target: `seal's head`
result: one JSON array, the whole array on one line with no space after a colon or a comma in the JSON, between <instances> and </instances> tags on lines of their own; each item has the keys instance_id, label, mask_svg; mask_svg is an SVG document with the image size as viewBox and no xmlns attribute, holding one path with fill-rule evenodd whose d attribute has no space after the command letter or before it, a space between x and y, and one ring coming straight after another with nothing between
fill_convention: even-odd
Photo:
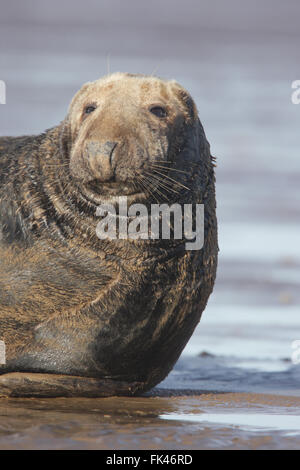
<instances>
[{"instance_id":1,"label":"seal's head","mask_svg":"<svg viewBox=\"0 0 300 470\"><path fill-rule=\"evenodd\" d=\"M63 128L63 146L67 151L71 176L81 186L81 191L89 200L99 203L101 198L124 195L142 198L145 193L164 193L172 185L171 180L164 177L182 150L187 134L187 130L199 122L196 107L190 95L175 81L167 81L151 76L116 73L93 82L86 83L72 100ZM176 181L180 180L178 171Z\"/></svg>"}]
</instances>

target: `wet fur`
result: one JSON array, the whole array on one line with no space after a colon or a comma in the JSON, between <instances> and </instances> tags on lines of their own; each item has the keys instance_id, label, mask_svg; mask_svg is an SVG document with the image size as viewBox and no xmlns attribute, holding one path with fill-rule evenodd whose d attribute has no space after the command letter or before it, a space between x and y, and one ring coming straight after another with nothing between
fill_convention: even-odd
<instances>
[{"instance_id":1,"label":"wet fur","mask_svg":"<svg viewBox=\"0 0 300 470\"><path fill-rule=\"evenodd\" d=\"M80 140L80 112L88 95L92 102L97 94L97 85L88 84L75 96L66 119L58 126L40 135L14 138L0 137L0 338L6 342L7 363L0 368L0 395L24 396L37 395L40 389L40 396L70 395L101 396L106 395L140 393L159 383L171 370L198 323L214 284L217 262L217 225L215 211L214 166L207 141L194 104L187 92L174 82L164 82L141 76L119 74L105 79L100 85L109 87L114 82L124 87L124 104L128 93L128 79L145 94L154 86L173 97L181 117L180 124L169 123L169 155L178 170L182 170L181 182L189 185L190 191L180 191L180 203L205 203L205 244L201 251L186 251L181 241L99 241L95 232L98 220L95 216L95 207L80 194L76 180L70 170L71 157L76 158L76 148L84 143L91 131L86 131L85 139ZM112 114L100 130L110 137L117 117ZM118 156L120 178L124 177L124 159L129 158L125 152ZM134 118L124 130L124 140L134 127L142 125ZM74 377L87 377L85 386L74 388ZM75 172L77 176L87 177L83 167L76 163ZM151 147L151 125L149 134L145 126L144 134ZM175 202L178 196L167 193L169 202ZM134 134L128 147L136 145Z\"/></svg>"}]
</instances>

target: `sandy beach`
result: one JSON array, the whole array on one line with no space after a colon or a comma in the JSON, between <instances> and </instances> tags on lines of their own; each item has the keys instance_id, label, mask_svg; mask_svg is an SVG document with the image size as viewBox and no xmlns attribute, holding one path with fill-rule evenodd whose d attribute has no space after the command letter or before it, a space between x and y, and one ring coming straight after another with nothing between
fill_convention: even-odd
<instances>
[{"instance_id":1,"label":"sandy beach","mask_svg":"<svg viewBox=\"0 0 300 470\"><path fill-rule=\"evenodd\" d=\"M229 393L190 395L186 392L179 392L184 396L173 396L174 392L161 396L143 398L73 399L25 399L1 399L0 408L1 420L0 443L1 449L74 449L89 450L93 449L116 450L164 449L169 450L240 449L263 450L286 449L299 449L299 398L258 394Z\"/></svg>"}]
</instances>

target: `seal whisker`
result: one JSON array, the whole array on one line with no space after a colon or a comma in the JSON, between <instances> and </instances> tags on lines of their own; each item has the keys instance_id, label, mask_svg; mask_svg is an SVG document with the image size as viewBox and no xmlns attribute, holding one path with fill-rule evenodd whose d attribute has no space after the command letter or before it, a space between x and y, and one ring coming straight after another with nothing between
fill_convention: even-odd
<instances>
[{"instance_id":1,"label":"seal whisker","mask_svg":"<svg viewBox=\"0 0 300 470\"><path fill-rule=\"evenodd\" d=\"M177 192L161 184L161 182L153 178L153 175L149 175L151 176L147 176L148 180L152 185L153 189L153 191L157 192L163 199L167 199L167 193L172 194L170 193L175 193Z\"/></svg>"},{"instance_id":2,"label":"seal whisker","mask_svg":"<svg viewBox=\"0 0 300 470\"><path fill-rule=\"evenodd\" d=\"M169 182L167 181L166 183L160 176L156 175L155 175L151 172L147 172L146 170L147 177L151 179L151 181L160 187L165 189L169 192L172 191L172 187L171 187ZM175 191L174 189L173 191Z\"/></svg>"},{"instance_id":3,"label":"seal whisker","mask_svg":"<svg viewBox=\"0 0 300 470\"><path fill-rule=\"evenodd\" d=\"M179 194L180 194L178 190L177 192L173 187L169 186L168 187L168 183L170 185L171 183L167 181L165 181L159 176L151 174L153 173L148 173L147 171L147 174L153 178L158 182L160 187L164 188L169 192L171 191L176 193Z\"/></svg>"},{"instance_id":4,"label":"seal whisker","mask_svg":"<svg viewBox=\"0 0 300 470\"><path fill-rule=\"evenodd\" d=\"M160 169L167 171L173 171L182 173L188 175L190 175L190 172L173 168L167 167L162 166L164 165L157 165L152 163L148 164L152 167Z\"/></svg>"},{"instance_id":5,"label":"seal whisker","mask_svg":"<svg viewBox=\"0 0 300 470\"><path fill-rule=\"evenodd\" d=\"M155 160L155 164L156 162L161 163L170 164L174 165L176 162L168 160ZM200 163L187 161L187 165L193 166L197 166L197 167L201 165Z\"/></svg>"},{"instance_id":6,"label":"seal whisker","mask_svg":"<svg viewBox=\"0 0 300 470\"><path fill-rule=\"evenodd\" d=\"M178 181L165 174L161 173L159 170L155 169L153 169L153 173L154 172L163 176L169 180L173 182L177 185L180 186L185 189L190 190L190 188L189 188L181 183L181 182Z\"/></svg>"},{"instance_id":7,"label":"seal whisker","mask_svg":"<svg viewBox=\"0 0 300 470\"><path fill-rule=\"evenodd\" d=\"M144 175L140 175L140 176L147 191L149 193L153 196L157 203L160 203L155 195L155 188L153 188L153 185L149 179Z\"/></svg>"},{"instance_id":8,"label":"seal whisker","mask_svg":"<svg viewBox=\"0 0 300 470\"><path fill-rule=\"evenodd\" d=\"M135 176L137 180L137 182L140 186L139 190L140 189L141 189L147 193L148 193L147 187L145 185L141 177L137 172Z\"/></svg>"},{"instance_id":9,"label":"seal whisker","mask_svg":"<svg viewBox=\"0 0 300 470\"><path fill-rule=\"evenodd\" d=\"M157 182L150 177L148 176L143 175L143 177L146 182L151 188L151 193L155 198L158 203L160 203L159 202L154 193L157 193L162 196L163 199L167 198L166 197L166 195L159 190L157 186Z\"/></svg>"},{"instance_id":10,"label":"seal whisker","mask_svg":"<svg viewBox=\"0 0 300 470\"><path fill-rule=\"evenodd\" d=\"M153 192L152 194L146 183L145 179L144 179L142 174L138 173L136 173L136 177L138 180L141 186L146 193L149 193L153 195L154 196Z\"/></svg>"},{"instance_id":11,"label":"seal whisker","mask_svg":"<svg viewBox=\"0 0 300 470\"><path fill-rule=\"evenodd\" d=\"M155 75L157 72L159 68L159 65L157 65L154 69L151 74L152 77L155 76Z\"/></svg>"}]
</instances>

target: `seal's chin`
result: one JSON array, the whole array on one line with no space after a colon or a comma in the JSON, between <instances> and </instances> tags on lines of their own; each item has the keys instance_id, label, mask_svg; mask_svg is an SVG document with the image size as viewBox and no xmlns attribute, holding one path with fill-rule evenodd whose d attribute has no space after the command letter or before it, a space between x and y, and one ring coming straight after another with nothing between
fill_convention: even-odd
<instances>
[{"instance_id":1,"label":"seal's chin","mask_svg":"<svg viewBox=\"0 0 300 470\"><path fill-rule=\"evenodd\" d=\"M86 198L91 202L98 205L101 204L117 204L120 197L127 197L128 204L129 203L141 202L144 201L146 197L145 193L140 191L133 183L122 182L118 181L102 182L98 180L93 180L84 184L81 191L82 195Z\"/></svg>"}]
</instances>

